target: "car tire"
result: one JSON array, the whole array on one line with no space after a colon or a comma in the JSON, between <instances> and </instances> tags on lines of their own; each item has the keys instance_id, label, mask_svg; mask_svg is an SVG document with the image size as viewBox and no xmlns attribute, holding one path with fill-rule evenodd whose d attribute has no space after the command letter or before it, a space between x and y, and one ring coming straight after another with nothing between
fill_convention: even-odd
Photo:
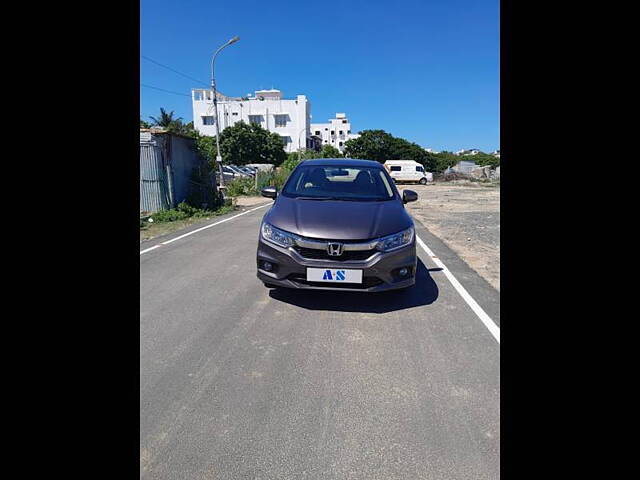
<instances>
[{"instance_id":1,"label":"car tire","mask_svg":"<svg viewBox=\"0 0 640 480\"><path fill-rule=\"evenodd\" d=\"M419 184L424 185L427 183L427 179L426 178L422 178L419 180Z\"/></svg>"}]
</instances>

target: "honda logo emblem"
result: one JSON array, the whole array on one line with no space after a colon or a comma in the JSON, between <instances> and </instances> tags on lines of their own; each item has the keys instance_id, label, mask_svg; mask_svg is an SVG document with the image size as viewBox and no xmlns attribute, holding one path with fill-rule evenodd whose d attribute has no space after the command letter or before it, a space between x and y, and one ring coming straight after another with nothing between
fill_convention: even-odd
<instances>
[{"instance_id":1,"label":"honda logo emblem","mask_svg":"<svg viewBox=\"0 0 640 480\"><path fill-rule=\"evenodd\" d=\"M342 255L343 249L343 244L341 243L331 242L327 244L327 249L328 255L333 256L338 256Z\"/></svg>"}]
</instances>

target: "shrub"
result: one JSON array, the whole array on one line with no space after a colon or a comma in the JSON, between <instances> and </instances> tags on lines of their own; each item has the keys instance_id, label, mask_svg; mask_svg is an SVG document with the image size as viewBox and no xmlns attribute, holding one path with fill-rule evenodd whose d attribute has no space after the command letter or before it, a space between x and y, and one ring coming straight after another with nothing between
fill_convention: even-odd
<instances>
[{"instance_id":1,"label":"shrub","mask_svg":"<svg viewBox=\"0 0 640 480\"><path fill-rule=\"evenodd\" d=\"M152 218L154 222L159 223L170 222L174 221L183 220L190 216L186 213L178 210L173 209L169 210L165 210L159 211L153 214L150 218Z\"/></svg>"},{"instance_id":2,"label":"shrub","mask_svg":"<svg viewBox=\"0 0 640 480\"><path fill-rule=\"evenodd\" d=\"M285 160L281 166L281 168L290 172L302 161L298 159L298 154L296 153L291 153L287 159L288 160Z\"/></svg>"},{"instance_id":3,"label":"shrub","mask_svg":"<svg viewBox=\"0 0 640 480\"><path fill-rule=\"evenodd\" d=\"M201 209L192 206L185 202L181 202L175 209L159 211L150 216L154 223L160 223L184 220L190 218L203 218L220 215L228 213L234 209L232 205L226 204L214 210ZM143 223L141 220L141 228L143 227Z\"/></svg>"},{"instance_id":4,"label":"shrub","mask_svg":"<svg viewBox=\"0 0 640 480\"><path fill-rule=\"evenodd\" d=\"M234 180L227 185L226 192L229 197L234 197L246 195L257 195L258 193L255 188L255 179L252 177L242 177Z\"/></svg>"},{"instance_id":5,"label":"shrub","mask_svg":"<svg viewBox=\"0 0 640 480\"><path fill-rule=\"evenodd\" d=\"M300 163L296 158L290 157L284 162L282 166L269 171L258 171L257 188L256 187L256 179L245 177L234 180L227 185L226 191L227 197L233 197L251 195L259 195L262 188L269 186L274 186L279 189L282 189L288 177L295 167Z\"/></svg>"}]
</instances>

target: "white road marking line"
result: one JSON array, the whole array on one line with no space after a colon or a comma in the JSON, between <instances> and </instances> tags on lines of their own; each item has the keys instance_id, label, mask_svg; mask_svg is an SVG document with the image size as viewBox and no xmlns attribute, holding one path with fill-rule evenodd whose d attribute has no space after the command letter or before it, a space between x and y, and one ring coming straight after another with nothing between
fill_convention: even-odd
<instances>
[{"instance_id":1,"label":"white road marking line","mask_svg":"<svg viewBox=\"0 0 640 480\"><path fill-rule=\"evenodd\" d=\"M182 235L166 241L154 246L144 250L140 251L140 255L152 250L158 248L163 245L167 245L175 241L186 237L212 227L249 213L269 205L272 205L272 203L267 203L246 211L234 216L209 225L205 226Z\"/></svg>"},{"instance_id":2,"label":"white road marking line","mask_svg":"<svg viewBox=\"0 0 640 480\"><path fill-rule=\"evenodd\" d=\"M453 286L480 319L499 344L500 342L500 329L471 296L467 291L453 275L439 258L437 258L433 252L416 233L416 238L421 247L422 247L431 258L432 261L442 270Z\"/></svg>"},{"instance_id":3,"label":"white road marking line","mask_svg":"<svg viewBox=\"0 0 640 480\"><path fill-rule=\"evenodd\" d=\"M140 254L142 254L155 249L160 247L159 243L158 245L156 245L147 249L140 251Z\"/></svg>"}]
</instances>

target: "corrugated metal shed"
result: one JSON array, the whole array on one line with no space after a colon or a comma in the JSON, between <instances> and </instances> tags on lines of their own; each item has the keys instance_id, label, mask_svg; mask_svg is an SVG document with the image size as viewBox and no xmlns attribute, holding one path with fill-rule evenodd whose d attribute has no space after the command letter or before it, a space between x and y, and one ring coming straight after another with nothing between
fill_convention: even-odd
<instances>
[{"instance_id":1,"label":"corrugated metal shed","mask_svg":"<svg viewBox=\"0 0 640 480\"><path fill-rule=\"evenodd\" d=\"M194 188L202 191L208 189L216 195L215 177L207 180L205 184L194 182L192 176L194 170L202 168L206 160L197 153L194 140L190 137L179 135L156 129L140 129L140 212L153 212L173 208L179 203L187 199Z\"/></svg>"},{"instance_id":2,"label":"corrugated metal shed","mask_svg":"<svg viewBox=\"0 0 640 480\"><path fill-rule=\"evenodd\" d=\"M170 200L168 192L168 185L166 171L164 163L162 148L158 148L155 142L143 142L141 137L140 150L140 212L153 212L170 208Z\"/></svg>"}]
</instances>

